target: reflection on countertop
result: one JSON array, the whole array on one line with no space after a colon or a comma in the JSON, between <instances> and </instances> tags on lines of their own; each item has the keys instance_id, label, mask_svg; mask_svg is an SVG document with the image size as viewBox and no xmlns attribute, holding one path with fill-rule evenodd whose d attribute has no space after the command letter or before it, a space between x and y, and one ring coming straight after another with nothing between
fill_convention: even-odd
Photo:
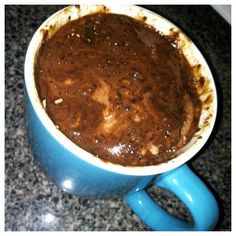
<instances>
[{"instance_id":1,"label":"reflection on countertop","mask_svg":"<svg viewBox=\"0 0 236 236\"><path fill-rule=\"evenodd\" d=\"M53 13L62 8L62 6L21 6L5 6L5 103L5 215L5 231L40 230L58 230L67 231L76 230L91 231L106 230L144 231L149 230L121 199L83 199L64 192L52 183L42 172L33 159L28 143L24 127L23 88L24 57L30 40L35 31L43 21ZM216 80L219 96L219 111L217 125L210 141L198 155L190 161L190 165L206 182L217 196L221 209L221 218L215 230L231 230L231 156L230 152L231 144L231 93L231 26L220 17L214 9L209 6L149 6L145 8L155 11L170 20L182 29L202 51L210 65ZM165 208L173 214L189 219L191 218L181 202L171 194L156 187L149 187L147 191Z\"/></svg>"}]
</instances>

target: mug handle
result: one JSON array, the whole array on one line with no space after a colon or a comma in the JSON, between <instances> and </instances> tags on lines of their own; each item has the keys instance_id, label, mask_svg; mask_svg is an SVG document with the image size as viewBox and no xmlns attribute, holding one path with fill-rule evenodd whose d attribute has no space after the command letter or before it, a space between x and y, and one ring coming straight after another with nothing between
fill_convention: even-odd
<instances>
[{"instance_id":1,"label":"mug handle","mask_svg":"<svg viewBox=\"0 0 236 236\"><path fill-rule=\"evenodd\" d=\"M153 230L162 231L204 231L213 230L219 218L219 210L217 202L213 195L206 186L189 168L186 164L171 171L158 175L154 182L158 186L168 190L175 194L178 198L182 200L191 213L194 223L192 224L178 218L170 214L152 200L152 198L143 190L126 195L124 199L135 213L141 218L143 222Z\"/></svg>"}]
</instances>

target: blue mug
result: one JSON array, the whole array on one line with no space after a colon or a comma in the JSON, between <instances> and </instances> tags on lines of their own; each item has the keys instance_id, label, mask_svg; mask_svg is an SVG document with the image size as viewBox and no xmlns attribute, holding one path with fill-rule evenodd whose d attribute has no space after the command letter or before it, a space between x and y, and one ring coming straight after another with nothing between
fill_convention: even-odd
<instances>
[{"instance_id":1,"label":"blue mug","mask_svg":"<svg viewBox=\"0 0 236 236\"><path fill-rule=\"evenodd\" d=\"M205 78L205 86L197 87L202 104L202 111L199 123L199 130L188 144L178 152L177 157L160 165L137 167L127 167L112 163L105 162L76 145L57 129L45 111L38 96L34 78L34 70L35 58L43 38L43 31L48 30L49 38L59 28L70 20L76 19L84 15L104 9L104 6L96 5L83 5L79 7L71 6L61 10L50 17L41 25L32 38L27 51L25 62L25 91L24 96L27 132L32 150L35 158L48 177L64 190L81 197L110 198L117 196L122 197L136 214L141 218L144 223L154 230L173 231L213 230L218 220L219 210L215 198L206 186L189 168L186 163L190 159L201 149L208 139L213 129L217 111L217 98L214 80L207 64L201 53L183 32L170 22L157 14L140 7L123 5L117 6L106 6L106 12L125 14L137 18L145 16L147 22L165 34L175 31L179 34L178 42L194 71L196 78L196 83L202 83L201 78ZM194 221L192 224L173 216L167 212L156 203L152 199L144 189L151 183L170 191L182 200L192 215Z\"/></svg>"}]
</instances>

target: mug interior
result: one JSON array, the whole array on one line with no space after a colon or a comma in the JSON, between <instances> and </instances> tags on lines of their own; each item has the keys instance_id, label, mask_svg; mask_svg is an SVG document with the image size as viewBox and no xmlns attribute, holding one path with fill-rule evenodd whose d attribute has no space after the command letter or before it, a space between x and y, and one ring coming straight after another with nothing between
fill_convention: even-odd
<instances>
[{"instance_id":1,"label":"mug interior","mask_svg":"<svg viewBox=\"0 0 236 236\"><path fill-rule=\"evenodd\" d=\"M29 45L26 56L25 63L25 81L26 89L35 112L51 135L66 148L81 159L91 164L106 170L122 174L141 176L152 175L165 172L175 168L185 163L197 153L201 149L208 139L212 131L216 119L217 103L217 98L214 80L211 72L203 56L191 40L176 26L161 16L148 10L137 6L125 5L82 5L78 6L71 6L63 9L57 12L46 20L39 28L34 35ZM45 111L39 98L34 78L34 66L38 50L45 35L50 38L60 27L70 21L95 12L103 12L123 14L139 19L145 20L146 23L151 25L160 31L165 35L173 34L178 35L177 40L179 46L193 69L195 75L197 90L202 103L202 110L199 122L199 129L188 144L178 151L176 157L162 164L150 166L123 166L102 160L92 155L75 144L60 131L55 126Z\"/></svg>"}]
</instances>

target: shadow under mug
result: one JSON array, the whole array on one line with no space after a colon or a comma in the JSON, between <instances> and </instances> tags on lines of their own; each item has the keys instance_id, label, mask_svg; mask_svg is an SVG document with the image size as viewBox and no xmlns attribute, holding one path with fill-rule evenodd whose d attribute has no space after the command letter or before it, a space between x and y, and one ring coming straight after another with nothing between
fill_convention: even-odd
<instances>
[{"instance_id":1,"label":"shadow under mug","mask_svg":"<svg viewBox=\"0 0 236 236\"><path fill-rule=\"evenodd\" d=\"M162 17L152 12L137 6L106 6L106 11L124 14L134 17L145 16L147 22L166 34L172 30L178 31L180 35L179 39L183 46L182 50L192 66L201 64L201 73L196 74L196 78L204 77L207 82L208 89L201 93L200 98L203 103L202 112L199 123L200 128L188 145L183 148L174 159L156 166L132 167L126 167L103 161L87 152L76 145L57 129L46 113L39 99L34 79L34 72L35 56L41 44L43 36L42 29L49 29L51 24L57 27L65 24L69 20L76 19L83 15L100 10L104 6L94 5L86 5L79 8L74 6L68 7L56 13L46 20L35 33L29 45L26 56L25 63L25 91L24 96L26 120L26 126L30 144L35 158L48 177L64 190L73 194L83 197L106 198L111 198L115 196L119 196L123 198L137 215L141 218L144 223L154 230L174 231L213 230L218 220L219 215L219 211L217 203L213 195L206 186L189 168L186 163L190 159L200 150L208 139L213 128L216 116L217 106L217 101L216 90L213 78L209 68L205 60L202 55L193 43L174 25ZM151 182L162 188L169 190L182 200L192 215L194 223L192 224L173 216L167 212L156 203L152 199L147 193L145 189ZM210 103L206 104L203 102L211 95Z\"/></svg>"}]
</instances>

